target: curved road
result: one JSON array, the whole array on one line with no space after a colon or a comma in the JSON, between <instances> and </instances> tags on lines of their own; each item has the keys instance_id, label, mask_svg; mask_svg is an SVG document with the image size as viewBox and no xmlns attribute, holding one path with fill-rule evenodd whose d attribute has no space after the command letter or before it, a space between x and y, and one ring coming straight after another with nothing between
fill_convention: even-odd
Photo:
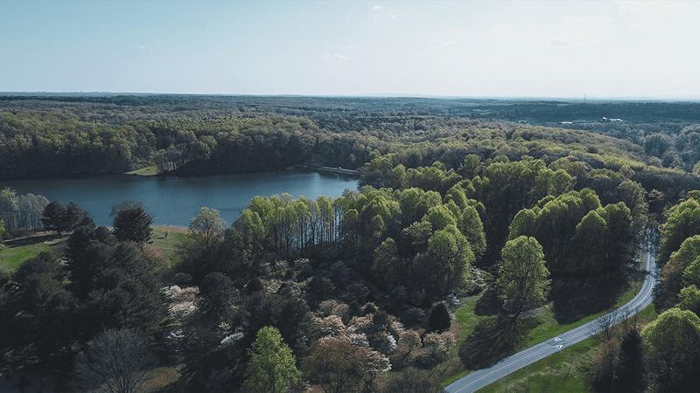
<instances>
[{"instance_id":1,"label":"curved road","mask_svg":"<svg viewBox=\"0 0 700 393\"><path fill-rule=\"evenodd\" d=\"M620 308L576 328L505 358L487 368L476 371L453 383L446 388L447 393L467 393L474 392L526 366L595 335L595 331L601 320L612 321L616 324L640 311L652 303L653 297L653 290L656 283L656 267L651 244L649 244L643 254L646 276L641 289L634 298Z\"/></svg>"}]
</instances>

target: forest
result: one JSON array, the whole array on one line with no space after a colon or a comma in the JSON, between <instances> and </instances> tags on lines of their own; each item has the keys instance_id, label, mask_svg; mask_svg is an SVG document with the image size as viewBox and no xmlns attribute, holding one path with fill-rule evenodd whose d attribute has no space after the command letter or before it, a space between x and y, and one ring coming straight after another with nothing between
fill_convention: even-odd
<instances>
[{"instance_id":1,"label":"forest","mask_svg":"<svg viewBox=\"0 0 700 393\"><path fill-rule=\"evenodd\" d=\"M0 179L111 174L155 167L159 176L201 176L214 173L263 171L298 166L329 166L359 169L361 187L336 198L295 198L287 194L255 197L236 219L204 206L174 244L176 231L166 235L139 201L125 201L112 209L112 227L97 226L80 206L4 189L0 193L0 235L9 242L33 234L59 239L55 246L0 272L0 374L24 386L38 380L50 391L169 392L439 392L453 380L612 309L634 292L644 276L638 259L647 243L657 243L660 278L653 307L621 325L599 331L582 367L567 375L589 392L692 391L699 382L695 366L700 360L700 185L696 163L700 157L700 103L564 102L367 98L142 96L0 96ZM624 119L623 123L602 121L602 117Z\"/></svg>"}]
</instances>

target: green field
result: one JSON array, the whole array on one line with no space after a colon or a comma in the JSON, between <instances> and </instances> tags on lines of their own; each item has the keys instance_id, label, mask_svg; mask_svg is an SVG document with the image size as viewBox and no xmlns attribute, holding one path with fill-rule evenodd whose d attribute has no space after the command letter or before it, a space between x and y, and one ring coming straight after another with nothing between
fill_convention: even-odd
<instances>
[{"instance_id":1,"label":"green field","mask_svg":"<svg viewBox=\"0 0 700 393\"><path fill-rule=\"evenodd\" d=\"M38 255L39 253L51 250L51 245L43 242L34 244L24 245L14 247L6 246L0 249L0 269L6 269L10 271L14 271L24 262Z\"/></svg>"},{"instance_id":2,"label":"green field","mask_svg":"<svg viewBox=\"0 0 700 393\"><path fill-rule=\"evenodd\" d=\"M153 234L149 246L154 253L163 259L164 264L158 267L157 271L163 271L178 264L181 260L179 250L186 237L187 229L182 227L162 226L153 227Z\"/></svg>"}]
</instances>

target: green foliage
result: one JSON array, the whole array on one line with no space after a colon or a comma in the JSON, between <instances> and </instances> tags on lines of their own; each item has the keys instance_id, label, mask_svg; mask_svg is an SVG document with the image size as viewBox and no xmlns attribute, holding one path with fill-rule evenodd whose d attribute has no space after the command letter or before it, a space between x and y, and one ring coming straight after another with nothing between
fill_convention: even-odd
<instances>
[{"instance_id":1,"label":"green foliage","mask_svg":"<svg viewBox=\"0 0 700 393\"><path fill-rule=\"evenodd\" d=\"M216 211L204 208L192 222L177 271L162 271L166 284L178 272L191 273L195 286L165 288L153 274L152 246L130 244L150 239L150 218L129 202L116 209L114 236L90 223L75 204L48 208L47 224L63 232L72 231L63 263L47 254L23 264L0 293L1 346L14 367L68 368L75 353L100 331L133 327L144 331L150 343L172 343L163 357L182 364L182 385L192 391L236 390L247 377L245 391L287 391L300 379L292 353L304 356L308 379L333 392L378 390L380 376L388 367L386 356L406 332L394 317L365 305L369 298L408 321L425 322L425 307L452 293L460 295L474 287L469 274L476 263L491 272L502 254L496 286L508 312L515 315L546 302L551 270L553 301L555 290L583 281L581 298L590 303L609 282L605 277L624 277L623 267L631 258L634 239L652 216L700 181L681 171L698 160L697 129L683 124L693 116L693 106L660 104L616 105L630 115L663 108L681 119L657 136L659 127L577 123L579 127L630 140L625 141L590 132L480 120L469 117L527 118L534 123L589 116L614 104L529 103L523 102L476 103L463 100L151 96L149 97L0 98L0 178L120 172L151 166L157 172L184 174L270 170L300 165L327 165L361 169L363 189L334 198L255 197L229 229ZM540 324L526 336L512 318L477 316L473 299L456 312L462 334L459 354L471 368L495 361L521 346L572 326L558 323L551 308L526 322ZM682 250L685 239L700 232L696 212L700 197L690 192L683 207L671 208L664 229L664 286L668 284L670 304L697 311L698 259L692 241ZM6 192L0 193L0 216L8 230L39 227L35 212L42 199ZM385 385L390 390L436 390L424 376L408 374L406 379ZM618 377L637 373L638 346L630 345L629 354L618 358ZM449 313L442 304L431 311L428 323L438 330L449 327ZM420 349L431 362L446 355L429 346ZM253 344L246 377L242 359ZM669 381L655 377L658 387ZM332 325L330 336L322 324Z\"/></svg>"},{"instance_id":2,"label":"green foliage","mask_svg":"<svg viewBox=\"0 0 700 393\"><path fill-rule=\"evenodd\" d=\"M380 279L386 289L391 289L401 276L406 266L404 262L399 255L396 243L392 238L386 238L374 252L374 261L372 269L378 279Z\"/></svg>"},{"instance_id":3,"label":"green foliage","mask_svg":"<svg viewBox=\"0 0 700 393\"><path fill-rule=\"evenodd\" d=\"M503 300L505 310L517 317L522 312L541 305L546 301L550 286L549 273L545 265L544 254L542 247L534 237L521 236L515 239L508 241L502 251L502 260L499 266L499 274L495 285L498 291L499 297Z\"/></svg>"},{"instance_id":4,"label":"green foliage","mask_svg":"<svg viewBox=\"0 0 700 393\"><path fill-rule=\"evenodd\" d=\"M520 236L534 237L542 245L548 269L553 278L551 296L557 320L562 323L569 323L590 314L606 309L613 304L626 280L626 269L633 260L635 236L630 210L622 202L612 203L602 207L597 193L590 189L565 193L557 197L544 197L533 208L522 210L515 217L510 227L510 239Z\"/></svg>"},{"instance_id":5,"label":"green foliage","mask_svg":"<svg viewBox=\"0 0 700 393\"><path fill-rule=\"evenodd\" d=\"M686 198L669 209L666 214L666 221L662 226L661 230L662 234L661 247L659 257L660 263L666 263L672 253L679 248L684 240L692 236L700 233L700 194L696 191L688 194Z\"/></svg>"},{"instance_id":6,"label":"green foliage","mask_svg":"<svg viewBox=\"0 0 700 393\"><path fill-rule=\"evenodd\" d=\"M684 240L678 249L670 255L667 262L662 268L662 280L659 286L658 293L655 299L655 303L661 308L669 308L676 304L678 295L681 289L687 284L696 284L698 264L694 261L700 257L700 235L694 235Z\"/></svg>"},{"instance_id":7,"label":"green foliage","mask_svg":"<svg viewBox=\"0 0 700 393\"><path fill-rule=\"evenodd\" d=\"M692 391L697 385L700 377L695 368L700 360L700 319L697 315L690 311L672 308L659 315L657 319L646 326L642 333L652 381L661 391Z\"/></svg>"},{"instance_id":8,"label":"green foliage","mask_svg":"<svg viewBox=\"0 0 700 393\"><path fill-rule=\"evenodd\" d=\"M518 212L522 209L531 207L539 200L548 195L556 196L571 189L572 185L571 176L561 170L554 172L546 167L545 163L540 160L529 159L515 162L494 162L484 168L482 177L475 177L472 182L474 190L471 196L484 203L486 214L484 220L489 247L486 259L492 262L496 260L496 256L507 239L509 225Z\"/></svg>"},{"instance_id":9,"label":"green foliage","mask_svg":"<svg viewBox=\"0 0 700 393\"><path fill-rule=\"evenodd\" d=\"M263 327L258 332L250 352L250 359L248 363L244 387L246 391L254 393L283 393L288 391L299 382L301 375L295 364L295 359L289 347L284 343L278 330L273 327Z\"/></svg>"},{"instance_id":10,"label":"green foliage","mask_svg":"<svg viewBox=\"0 0 700 393\"><path fill-rule=\"evenodd\" d=\"M219 272L212 272L205 276L200 286L200 290L202 295L201 308L201 312L207 319L216 324L230 320L234 314L235 304L238 299L238 291L229 277Z\"/></svg>"},{"instance_id":11,"label":"green foliage","mask_svg":"<svg viewBox=\"0 0 700 393\"><path fill-rule=\"evenodd\" d=\"M698 315L700 315L700 289L695 285L691 285L682 289L679 294L679 300L678 307L683 310L689 310L693 312Z\"/></svg>"},{"instance_id":12,"label":"green foliage","mask_svg":"<svg viewBox=\"0 0 700 393\"><path fill-rule=\"evenodd\" d=\"M223 240L223 235L225 224L217 210L204 207L202 207L196 217L191 220L189 227L189 239L202 246L203 247L208 247Z\"/></svg>"},{"instance_id":13,"label":"green foliage","mask_svg":"<svg viewBox=\"0 0 700 393\"><path fill-rule=\"evenodd\" d=\"M459 220L458 226L460 230L468 240L472 250L474 252L477 262L485 252L487 247L486 238L482 221L476 209L471 206L465 206Z\"/></svg>"},{"instance_id":14,"label":"green foliage","mask_svg":"<svg viewBox=\"0 0 700 393\"><path fill-rule=\"evenodd\" d=\"M522 235L534 236L543 246L549 269L553 275L572 274L594 275L609 272L619 271L632 257L634 235L630 210L621 202L601 207L597 194L588 188L580 191L572 191L555 198L543 199L535 208L519 211L510 227L510 238Z\"/></svg>"},{"instance_id":15,"label":"green foliage","mask_svg":"<svg viewBox=\"0 0 700 393\"><path fill-rule=\"evenodd\" d=\"M458 281L463 279L474 260L474 256L467 240L454 226L449 226L445 229L436 231L429 240L427 253L416 255L411 267L418 282L422 282L422 286L428 294L440 295L446 292L445 290L453 287Z\"/></svg>"}]
</instances>

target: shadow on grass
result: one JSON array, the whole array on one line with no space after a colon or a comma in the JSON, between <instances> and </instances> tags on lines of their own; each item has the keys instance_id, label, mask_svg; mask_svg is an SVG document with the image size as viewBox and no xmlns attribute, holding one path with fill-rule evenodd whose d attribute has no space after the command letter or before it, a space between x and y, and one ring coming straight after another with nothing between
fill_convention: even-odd
<instances>
[{"instance_id":1,"label":"shadow on grass","mask_svg":"<svg viewBox=\"0 0 700 393\"><path fill-rule=\"evenodd\" d=\"M459 355L464 365L470 369L479 369L489 365L515 352L517 347L527 332L522 325L511 318L500 315L489 317L479 322L472 333L459 348Z\"/></svg>"}]
</instances>

